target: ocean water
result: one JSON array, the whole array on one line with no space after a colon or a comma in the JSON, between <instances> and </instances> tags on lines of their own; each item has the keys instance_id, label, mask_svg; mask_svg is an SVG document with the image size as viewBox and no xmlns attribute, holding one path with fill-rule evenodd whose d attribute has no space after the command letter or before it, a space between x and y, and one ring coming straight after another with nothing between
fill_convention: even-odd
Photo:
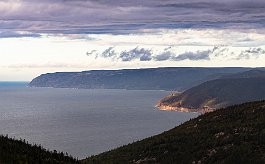
<instances>
[{"instance_id":1,"label":"ocean water","mask_svg":"<svg viewBox=\"0 0 265 164\"><path fill-rule=\"evenodd\" d=\"M195 113L187 113L167 111L159 111L154 107L157 101L168 94L170 92L162 91L112 90L66 89L42 88L30 88L23 85L13 85L0 83L0 133L15 137L16 139L22 138L27 140L31 143L35 143L40 144L50 150L64 151L80 159L93 155L157 134L170 129L198 115Z\"/></svg>"}]
</instances>

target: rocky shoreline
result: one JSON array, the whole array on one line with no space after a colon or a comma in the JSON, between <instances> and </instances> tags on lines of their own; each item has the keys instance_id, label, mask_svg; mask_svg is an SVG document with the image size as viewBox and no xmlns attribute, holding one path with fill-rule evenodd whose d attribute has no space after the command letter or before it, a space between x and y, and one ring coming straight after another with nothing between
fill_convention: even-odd
<instances>
[{"instance_id":1,"label":"rocky shoreline","mask_svg":"<svg viewBox=\"0 0 265 164\"><path fill-rule=\"evenodd\" d=\"M206 107L208 106L201 108L197 109L193 108L177 107L169 106L170 105L157 104L156 107L160 110L173 111L188 112L192 112L203 113L201 114L211 112L215 110L214 108Z\"/></svg>"}]
</instances>

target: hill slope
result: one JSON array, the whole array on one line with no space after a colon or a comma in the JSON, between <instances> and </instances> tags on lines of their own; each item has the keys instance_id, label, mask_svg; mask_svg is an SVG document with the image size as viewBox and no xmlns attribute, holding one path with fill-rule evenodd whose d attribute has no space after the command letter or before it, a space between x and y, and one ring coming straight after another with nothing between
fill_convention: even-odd
<instances>
[{"instance_id":1,"label":"hill slope","mask_svg":"<svg viewBox=\"0 0 265 164\"><path fill-rule=\"evenodd\" d=\"M25 142L26 141L12 139L7 137L8 136L0 136L0 163L10 163L31 164L46 163L55 164L59 163L70 164L79 163L77 160L64 154L65 153L61 153L54 151L55 152L48 151L40 146L38 145L32 145Z\"/></svg>"},{"instance_id":2,"label":"hill slope","mask_svg":"<svg viewBox=\"0 0 265 164\"><path fill-rule=\"evenodd\" d=\"M261 71L253 70L254 71L249 71L242 73L237 74L220 79L213 80L206 82L187 90L180 94L167 96L158 103L158 107L162 109L167 109L165 108L176 110L180 109L192 111L200 111L203 107L207 106L211 108L218 108L240 103L265 99L265 86L264 88L265 80L265 72Z\"/></svg>"},{"instance_id":3,"label":"hill slope","mask_svg":"<svg viewBox=\"0 0 265 164\"><path fill-rule=\"evenodd\" d=\"M189 121L173 129L156 136L145 139L96 156L93 156L83 161L83 163L99 164L126 163L185 163L189 164L194 163L241 163L265 163L265 101L258 102L253 102L240 105L231 106L224 109L220 109L210 113L207 113Z\"/></svg>"},{"instance_id":4,"label":"hill slope","mask_svg":"<svg viewBox=\"0 0 265 164\"><path fill-rule=\"evenodd\" d=\"M212 79L215 79L221 76L225 75L245 71L250 69L248 68L194 68L184 67L182 68L161 68L139 69L115 70L95 71L73 72L64 72L44 74L32 80L29 86L36 87L44 87L67 88L74 88L103 89L128 89L151 90L184 90L191 87Z\"/></svg>"}]
</instances>

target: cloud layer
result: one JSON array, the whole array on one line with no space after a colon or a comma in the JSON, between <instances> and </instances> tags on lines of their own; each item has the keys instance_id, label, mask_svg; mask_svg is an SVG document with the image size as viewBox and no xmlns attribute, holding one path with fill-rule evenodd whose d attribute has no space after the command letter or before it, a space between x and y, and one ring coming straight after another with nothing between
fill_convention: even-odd
<instances>
[{"instance_id":1,"label":"cloud layer","mask_svg":"<svg viewBox=\"0 0 265 164\"><path fill-rule=\"evenodd\" d=\"M0 31L24 31L32 33L61 34L101 34L105 33L116 34L121 34L144 33L146 29L167 29L190 28L232 28L243 29L248 28L257 29L265 27L265 1L263 0L209 0L194 0L178 1L174 0L160 1L156 0L152 1L148 0L84 0L58 0L54 1L50 0L0 0Z\"/></svg>"},{"instance_id":2,"label":"cloud layer","mask_svg":"<svg viewBox=\"0 0 265 164\"><path fill-rule=\"evenodd\" d=\"M181 53L176 50L178 48L166 47L162 51L158 52L154 49L142 48L136 47L132 49L120 51L116 50L115 47L110 47L103 51L102 52L95 50L87 53L87 56L93 57L96 59L109 59L113 61L129 62L130 61L140 61L144 62L149 61L182 61L186 60L193 61L206 61L213 60L217 59L226 60L256 59L265 54L265 50L259 47L249 48L244 48L244 50L239 50L235 51L233 48L224 46L214 46L213 48L205 49L206 50L186 51Z\"/></svg>"},{"instance_id":3,"label":"cloud layer","mask_svg":"<svg viewBox=\"0 0 265 164\"><path fill-rule=\"evenodd\" d=\"M0 32L0 38L21 38L26 37L37 38L42 36L39 34L30 33L26 32L26 33L24 32L22 33L10 31L3 31L5 32Z\"/></svg>"}]
</instances>

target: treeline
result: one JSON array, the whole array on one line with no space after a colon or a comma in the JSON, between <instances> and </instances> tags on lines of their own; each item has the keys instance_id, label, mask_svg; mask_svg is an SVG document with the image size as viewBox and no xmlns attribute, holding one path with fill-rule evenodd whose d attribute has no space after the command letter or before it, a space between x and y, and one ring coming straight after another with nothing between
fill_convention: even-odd
<instances>
[{"instance_id":1,"label":"treeline","mask_svg":"<svg viewBox=\"0 0 265 164\"><path fill-rule=\"evenodd\" d=\"M163 163L169 164L176 163L180 164L184 163L195 164L204 163L208 164L217 163L238 163L242 164L247 163L265 163L265 101L261 101L257 102L251 102L240 105L236 105L221 109L202 115L183 124L173 129L156 136L121 147L117 149L94 156L82 161L84 163L98 164L139 163Z\"/></svg>"},{"instance_id":2,"label":"treeline","mask_svg":"<svg viewBox=\"0 0 265 164\"><path fill-rule=\"evenodd\" d=\"M30 144L26 141L21 139L20 140L16 140L16 139L1 135L0 138L0 163L15 164L54 164L61 163L66 164L79 163L78 159L74 158L66 153L60 152L55 151L57 150L51 151L47 150L40 145L38 145L34 144L34 145Z\"/></svg>"}]
</instances>

